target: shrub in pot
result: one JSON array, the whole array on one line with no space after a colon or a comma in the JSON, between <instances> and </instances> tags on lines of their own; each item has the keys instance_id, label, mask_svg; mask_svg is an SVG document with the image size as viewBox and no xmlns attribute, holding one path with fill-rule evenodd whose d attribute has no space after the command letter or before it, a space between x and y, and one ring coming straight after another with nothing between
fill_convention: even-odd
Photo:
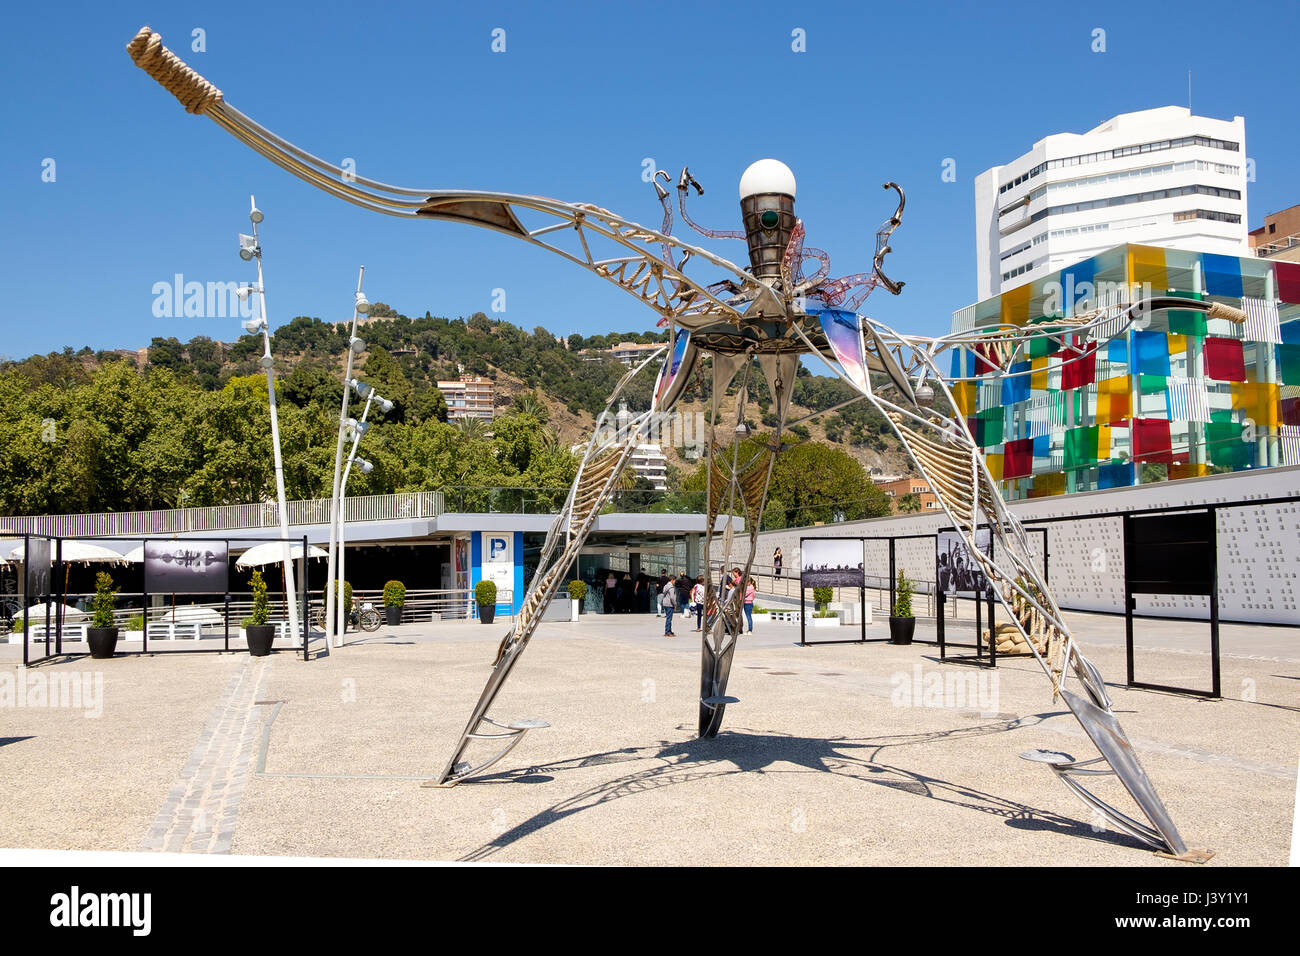
<instances>
[{"instance_id":1,"label":"shrub in pot","mask_svg":"<svg viewBox=\"0 0 1300 956\"><path fill-rule=\"evenodd\" d=\"M915 627L915 620L912 608L912 598L915 586L900 568L897 579L894 604L891 610L890 623L891 644L912 644Z\"/></svg>"},{"instance_id":2,"label":"shrub in pot","mask_svg":"<svg viewBox=\"0 0 1300 956\"><path fill-rule=\"evenodd\" d=\"M474 593L475 601L478 606L479 616L482 623L488 624L493 623L494 619L497 591L495 583L488 580L482 580L475 586Z\"/></svg>"},{"instance_id":3,"label":"shrub in pot","mask_svg":"<svg viewBox=\"0 0 1300 956\"><path fill-rule=\"evenodd\" d=\"M567 588L570 599L578 602L578 614L584 613L585 598L588 588L587 584L581 580L573 580L568 583Z\"/></svg>"},{"instance_id":4,"label":"shrub in pot","mask_svg":"<svg viewBox=\"0 0 1300 956\"><path fill-rule=\"evenodd\" d=\"M254 571L251 578L251 586L253 594L253 606L252 613L243 623L250 656L266 656L270 653L275 632L275 627L267 623L269 619L269 604L266 585L260 571Z\"/></svg>"},{"instance_id":5,"label":"shrub in pot","mask_svg":"<svg viewBox=\"0 0 1300 956\"><path fill-rule=\"evenodd\" d=\"M115 604L116 589L112 578L107 572L99 572L96 576L96 593L91 602L92 612L92 624L87 630L87 640L92 658L104 659L113 657L118 639L118 629L114 624L113 612Z\"/></svg>"},{"instance_id":6,"label":"shrub in pot","mask_svg":"<svg viewBox=\"0 0 1300 956\"><path fill-rule=\"evenodd\" d=\"M386 623L390 626L397 626L400 622L403 607L405 603L406 587L401 581L391 580L385 583L383 590L383 601L385 609Z\"/></svg>"},{"instance_id":7,"label":"shrub in pot","mask_svg":"<svg viewBox=\"0 0 1300 956\"><path fill-rule=\"evenodd\" d=\"M353 588L349 582L343 581L343 607L345 608L343 628L345 632L349 629L353 596ZM339 583L336 578L334 585L335 606L337 610L339 599ZM323 594L323 602L328 594Z\"/></svg>"}]
</instances>

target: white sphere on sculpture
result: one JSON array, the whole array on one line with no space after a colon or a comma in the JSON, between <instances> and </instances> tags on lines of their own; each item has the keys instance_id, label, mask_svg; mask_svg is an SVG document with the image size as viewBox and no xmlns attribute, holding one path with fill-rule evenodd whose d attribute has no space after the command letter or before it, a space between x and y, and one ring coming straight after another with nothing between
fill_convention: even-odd
<instances>
[{"instance_id":1,"label":"white sphere on sculpture","mask_svg":"<svg viewBox=\"0 0 1300 956\"><path fill-rule=\"evenodd\" d=\"M776 159L767 158L752 163L741 176L739 187L739 195L742 200L750 196L761 194L782 194L795 197L796 186L794 174L787 165Z\"/></svg>"}]
</instances>

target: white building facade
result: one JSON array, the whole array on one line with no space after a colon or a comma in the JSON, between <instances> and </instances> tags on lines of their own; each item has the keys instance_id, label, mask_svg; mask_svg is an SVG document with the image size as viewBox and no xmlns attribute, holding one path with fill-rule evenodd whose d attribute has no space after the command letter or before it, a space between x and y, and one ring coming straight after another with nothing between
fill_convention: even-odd
<instances>
[{"instance_id":1,"label":"white building facade","mask_svg":"<svg viewBox=\"0 0 1300 956\"><path fill-rule=\"evenodd\" d=\"M1192 115L1187 108L1172 106L1118 115L1084 134L1060 133L1038 140L1030 151L1007 164L986 170L975 180L978 301L997 295L1125 242L1236 256L1249 255L1246 196L1248 174L1243 116L1227 121Z\"/></svg>"}]
</instances>

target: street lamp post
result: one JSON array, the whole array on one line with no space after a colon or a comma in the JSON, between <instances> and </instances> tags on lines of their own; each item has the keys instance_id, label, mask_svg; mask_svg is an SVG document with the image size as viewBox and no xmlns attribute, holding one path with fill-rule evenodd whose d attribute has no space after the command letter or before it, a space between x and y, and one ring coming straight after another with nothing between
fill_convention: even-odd
<instances>
[{"instance_id":1,"label":"street lamp post","mask_svg":"<svg viewBox=\"0 0 1300 956\"><path fill-rule=\"evenodd\" d=\"M365 349L364 342L355 334L360 315L368 314L370 306L362 291L365 267L361 266L354 298L354 313L349 333L349 342L346 359L343 394L337 435L330 512L330 538L326 592L325 641L337 647L342 645L342 615L338 616L338 628L335 617L336 591L342 590L342 572L335 573L340 563L337 548L337 530L341 521L340 496L342 463L353 363L355 356Z\"/></svg>"},{"instance_id":2,"label":"street lamp post","mask_svg":"<svg viewBox=\"0 0 1300 956\"><path fill-rule=\"evenodd\" d=\"M257 270L257 287L250 291L257 292L259 304L258 316L243 323L244 329L250 333L262 332L264 351L260 363L266 374L277 498L287 610L291 635L298 635L299 625L295 580L289 541L287 507L279 432L274 370L274 361L272 357L263 277L262 256L258 227L265 217L256 206L254 197L250 196L250 218L253 236L240 235L240 256L246 261L255 259ZM242 293L249 294L246 286Z\"/></svg>"},{"instance_id":3,"label":"street lamp post","mask_svg":"<svg viewBox=\"0 0 1300 956\"><path fill-rule=\"evenodd\" d=\"M366 398L360 421L348 419L346 425L352 432L352 444L340 482L338 531L339 577L340 582L346 580L345 571L346 486L354 463L360 468L363 474L369 474L373 468L371 462L356 457L359 441L369 427L367 419L372 403L377 402L382 411L387 412L392 409L393 403L377 394L372 386L353 379L348 382L349 389L355 389L359 398ZM346 614L351 610L343 607L343 602L340 598L337 614L337 646L341 646L345 629Z\"/></svg>"}]
</instances>

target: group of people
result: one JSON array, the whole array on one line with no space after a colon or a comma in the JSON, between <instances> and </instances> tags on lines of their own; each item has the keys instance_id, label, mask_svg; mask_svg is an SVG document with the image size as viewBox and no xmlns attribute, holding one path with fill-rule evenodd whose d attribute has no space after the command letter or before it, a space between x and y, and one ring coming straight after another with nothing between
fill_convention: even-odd
<instances>
[{"instance_id":1,"label":"group of people","mask_svg":"<svg viewBox=\"0 0 1300 956\"><path fill-rule=\"evenodd\" d=\"M613 570L603 572L601 595L604 613L652 613L664 616L664 636L674 637L674 618L679 615L693 615L695 622L694 632L701 631L716 611L716 602L726 603L734 590L742 587L743 571L737 567L724 574L719 590L713 594L713 604L706 608L705 580L702 575L693 580L684 572L672 575L667 568L661 568L657 579L643 571L635 574ZM741 601L748 632L753 632L753 607L758 586L752 575L743 585Z\"/></svg>"},{"instance_id":2,"label":"group of people","mask_svg":"<svg viewBox=\"0 0 1300 956\"><path fill-rule=\"evenodd\" d=\"M706 591L703 575L693 581L683 572L673 579L663 568L660 577L659 604L665 615L664 637L675 637L673 630L673 617L675 612L693 613L695 617L695 632L700 632L705 624L706 609L711 622L716 606L706 607ZM756 594L756 580L751 576L744 582L741 597L748 630L752 634L753 626L752 611ZM724 575L719 598L724 605L730 600L733 592L742 587L743 572L737 567Z\"/></svg>"}]
</instances>

